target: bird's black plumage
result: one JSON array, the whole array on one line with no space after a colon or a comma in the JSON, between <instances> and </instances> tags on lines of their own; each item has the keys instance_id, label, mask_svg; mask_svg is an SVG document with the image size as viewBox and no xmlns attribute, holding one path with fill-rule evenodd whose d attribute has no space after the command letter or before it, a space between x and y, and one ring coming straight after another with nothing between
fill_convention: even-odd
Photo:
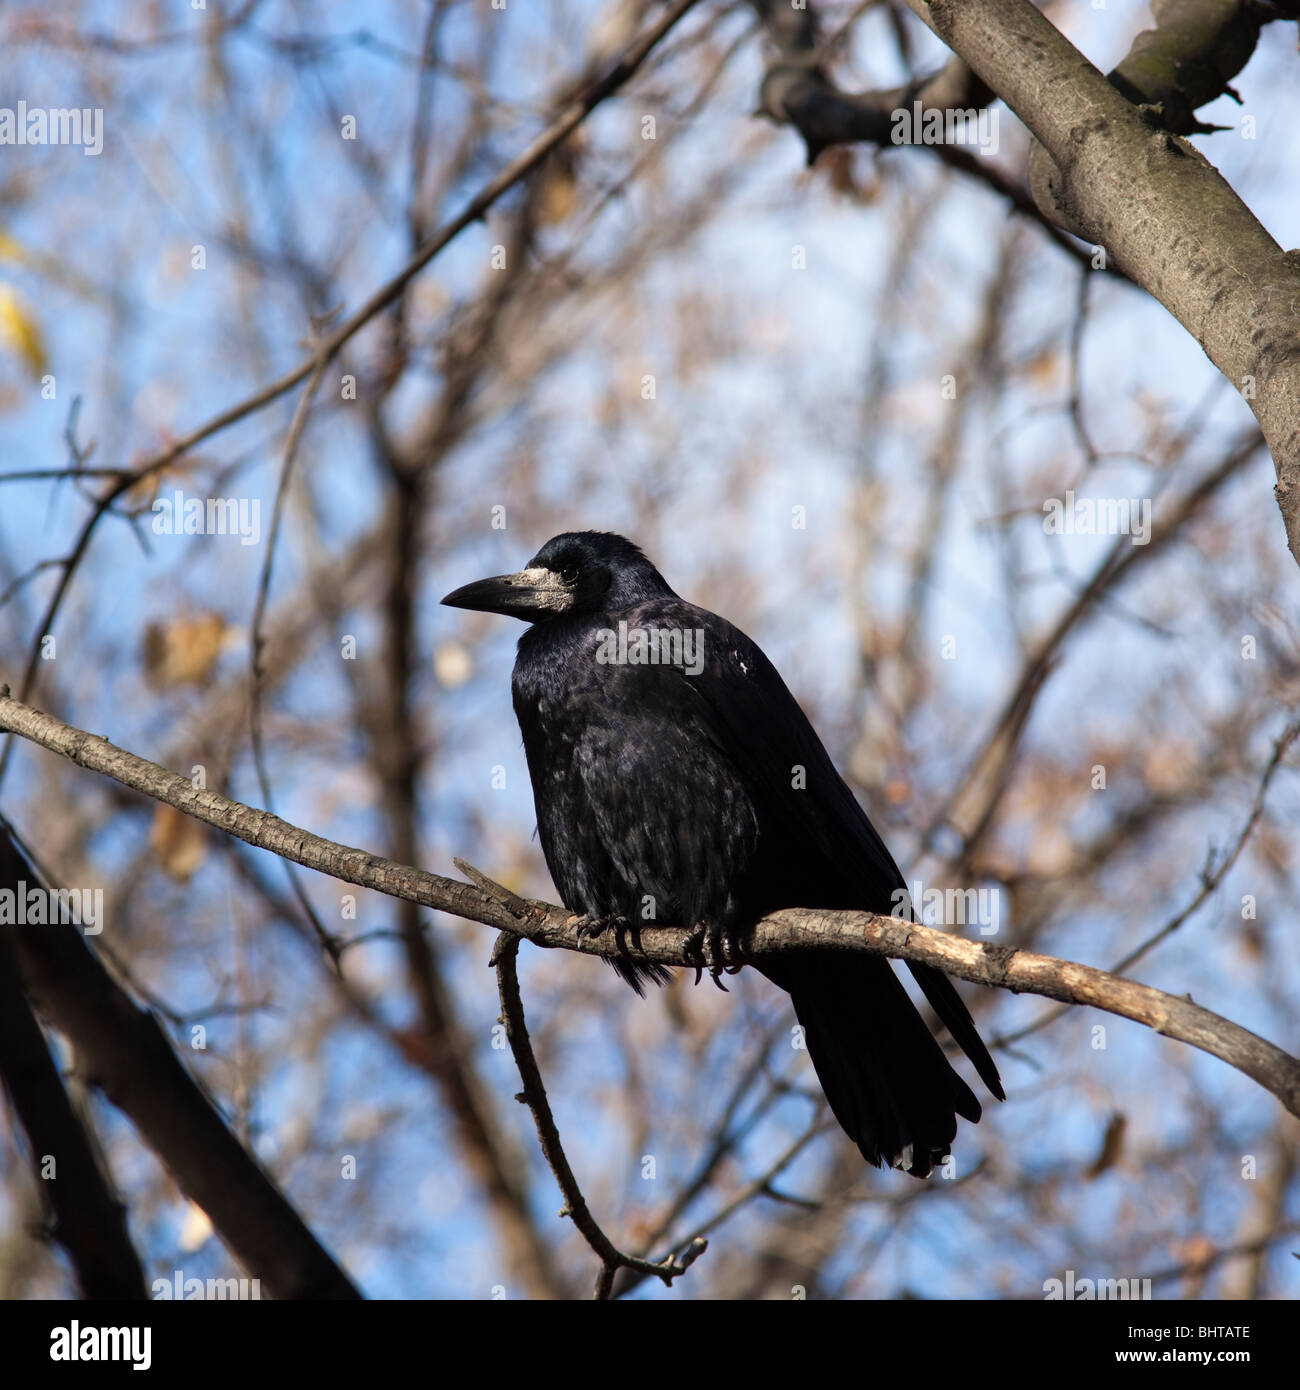
<instances>
[{"instance_id":1,"label":"bird's black plumage","mask_svg":"<svg viewBox=\"0 0 1300 1390\"><path fill-rule=\"evenodd\" d=\"M730 933L781 907L846 908L889 913L904 882L894 861L775 668L755 643L723 618L678 598L640 549L619 535L587 532L557 535L519 573L468 585L443 602L521 616L532 623L519 642L512 697L523 736L545 859L565 906L590 916ZM886 959L864 954L795 953L762 961L761 972L790 994L815 1068L836 1118L871 1163L886 1161L922 1177L947 1154L956 1133L956 1115L978 1121L980 1104L949 1063ZM908 963L929 1002L995 1096L1003 1096L997 1071L951 981L936 969ZM614 965L637 991L669 977L663 968L627 959ZM635 650L638 632L656 635Z\"/></svg>"}]
</instances>

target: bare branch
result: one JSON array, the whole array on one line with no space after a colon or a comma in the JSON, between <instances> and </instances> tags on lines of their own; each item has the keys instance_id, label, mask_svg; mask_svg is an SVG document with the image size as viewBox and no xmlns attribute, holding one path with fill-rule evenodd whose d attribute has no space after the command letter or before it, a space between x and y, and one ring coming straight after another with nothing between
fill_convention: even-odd
<instances>
[{"instance_id":1,"label":"bare branch","mask_svg":"<svg viewBox=\"0 0 1300 1390\"><path fill-rule=\"evenodd\" d=\"M944 0L909 0L910 7L1006 102L1038 139L1049 158L1045 177L1030 179L1039 207L1106 251L1128 276L1154 296L1190 332L1254 411L1272 454L1278 477L1276 492L1292 553L1300 564L1300 331L1294 309L1300 289L1300 251L1283 251L1210 162L1194 146L1162 126L1159 114L1132 105L1029 0L983 0L977 5Z\"/></svg>"},{"instance_id":2,"label":"bare branch","mask_svg":"<svg viewBox=\"0 0 1300 1390\"><path fill-rule=\"evenodd\" d=\"M399 272L378 289L315 348L305 360L283 376L203 424L107 487L97 500L62 565L59 581L43 614L25 668L20 689L24 699L30 692L40 658L41 637L50 631L99 521L127 491L144 479L168 467L204 441L269 404L322 370L365 325L396 301L423 268L466 228L483 218L509 190L533 171L587 119L588 115L633 76L653 50L698 1L677 0L640 36L634 40L602 77L581 90L534 141L475 194L461 211L425 241ZM7 769L11 743L0 754L0 780Z\"/></svg>"},{"instance_id":3,"label":"bare branch","mask_svg":"<svg viewBox=\"0 0 1300 1390\"><path fill-rule=\"evenodd\" d=\"M0 933L0 1074L27 1136L35 1184L52 1212L52 1235L63 1245L76 1271L83 1296L88 1299L146 1299L144 1274L128 1234L125 1208L112 1191L93 1146L74 1109L24 992L7 938Z\"/></svg>"},{"instance_id":4,"label":"bare branch","mask_svg":"<svg viewBox=\"0 0 1300 1390\"><path fill-rule=\"evenodd\" d=\"M707 1248L707 1240L699 1234L687 1242L679 1255L671 1253L661 1261L650 1261L618 1251L593 1217L564 1152L527 1031L517 975L516 961L520 937L509 931L501 931L490 961L496 970L502 1010L501 1019L525 1088L517 1098L532 1110L541 1148L567 1203L561 1213L572 1218L576 1226L603 1264L592 1297L596 1300L609 1300L617 1272L624 1268L660 1278L669 1287Z\"/></svg>"},{"instance_id":5,"label":"bare branch","mask_svg":"<svg viewBox=\"0 0 1300 1390\"><path fill-rule=\"evenodd\" d=\"M235 802L13 699L0 687L0 729L6 729L240 839L338 879L506 930L543 946L610 958L626 948L648 962L691 968L702 962L686 954L680 927L633 927L622 942L609 932L595 938L579 934L579 918L552 904L529 901L521 911L517 896L496 888L458 882L318 837L271 814ZM1265 1040L1192 1002L1088 966L1014 948L970 941L913 922L867 913L800 908L784 910L767 917L742 934L743 958L813 949L861 950L927 965L972 982L1099 1008L1216 1056L1273 1093L1288 1110L1300 1117L1300 1061Z\"/></svg>"},{"instance_id":6,"label":"bare branch","mask_svg":"<svg viewBox=\"0 0 1300 1390\"><path fill-rule=\"evenodd\" d=\"M70 922L7 926L25 990L35 1007L74 1044L79 1072L130 1119L182 1189L208 1215L223 1240L276 1298L357 1298L357 1291L258 1163L241 1144L209 1098L184 1067L153 1015L139 1008L107 972ZM32 884L40 880L7 832L0 836L0 885Z\"/></svg>"}]
</instances>

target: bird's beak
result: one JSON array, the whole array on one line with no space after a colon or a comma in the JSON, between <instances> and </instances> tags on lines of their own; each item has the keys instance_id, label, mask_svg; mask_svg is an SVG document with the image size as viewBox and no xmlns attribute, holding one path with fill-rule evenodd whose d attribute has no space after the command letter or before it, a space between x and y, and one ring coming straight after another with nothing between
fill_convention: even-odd
<instances>
[{"instance_id":1,"label":"bird's beak","mask_svg":"<svg viewBox=\"0 0 1300 1390\"><path fill-rule=\"evenodd\" d=\"M556 574L547 569L538 567L474 582L457 589L440 600L443 605L516 617L531 622L545 615L562 612L573 605L573 592Z\"/></svg>"}]
</instances>

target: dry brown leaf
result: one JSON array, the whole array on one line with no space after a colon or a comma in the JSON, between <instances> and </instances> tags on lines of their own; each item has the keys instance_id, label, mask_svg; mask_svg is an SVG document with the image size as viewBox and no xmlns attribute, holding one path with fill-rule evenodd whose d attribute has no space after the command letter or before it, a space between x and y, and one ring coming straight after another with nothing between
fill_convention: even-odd
<instances>
[{"instance_id":1,"label":"dry brown leaf","mask_svg":"<svg viewBox=\"0 0 1300 1390\"><path fill-rule=\"evenodd\" d=\"M167 874L179 882L186 882L200 866L206 854L206 838L202 823L163 802L156 806L148 843Z\"/></svg>"},{"instance_id":2,"label":"dry brown leaf","mask_svg":"<svg viewBox=\"0 0 1300 1390\"><path fill-rule=\"evenodd\" d=\"M147 681L158 690L187 684L200 685L207 680L228 639L230 630L221 615L210 613L196 617L178 618L166 624L152 623L144 631L143 660Z\"/></svg>"},{"instance_id":3,"label":"dry brown leaf","mask_svg":"<svg viewBox=\"0 0 1300 1390\"><path fill-rule=\"evenodd\" d=\"M553 154L547 164L538 205L538 220L542 226L554 226L568 220L578 210L580 203L578 180L579 154L576 141L571 141Z\"/></svg>"},{"instance_id":4,"label":"dry brown leaf","mask_svg":"<svg viewBox=\"0 0 1300 1390\"><path fill-rule=\"evenodd\" d=\"M854 196L858 193L854 176L855 168L854 151L846 146L837 146L825 153L819 162L819 168L826 173L831 187L834 191L849 196Z\"/></svg>"},{"instance_id":5,"label":"dry brown leaf","mask_svg":"<svg viewBox=\"0 0 1300 1390\"><path fill-rule=\"evenodd\" d=\"M1025 372L1031 384L1036 388L1045 392L1057 389L1060 380L1062 359L1056 348L1052 347L1039 352L1025 364Z\"/></svg>"},{"instance_id":6,"label":"dry brown leaf","mask_svg":"<svg viewBox=\"0 0 1300 1390\"><path fill-rule=\"evenodd\" d=\"M901 805L907 802L911 794L911 785L907 779L896 777L886 783L884 790L884 795L887 802L892 805Z\"/></svg>"},{"instance_id":7,"label":"dry brown leaf","mask_svg":"<svg viewBox=\"0 0 1300 1390\"><path fill-rule=\"evenodd\" d=\"M1094 1180L1117 1163L1123 1151L1127 1120L1123 1113L1115 1112L1109 1120L1103 1138L1101 1148L1097 1157L1087 1170L1085 1175L1088 1180Z\"/></svg>"}]
</instances>

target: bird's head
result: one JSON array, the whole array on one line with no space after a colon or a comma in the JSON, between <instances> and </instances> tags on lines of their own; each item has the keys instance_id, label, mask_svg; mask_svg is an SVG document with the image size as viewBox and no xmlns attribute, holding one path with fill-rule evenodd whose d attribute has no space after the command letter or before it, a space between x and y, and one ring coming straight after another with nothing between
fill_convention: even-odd
<instances>
[{"instance_id":1,"label":"bird's head","mask_svg":"<svg viewBox=\"0 0 1300 1390\"><path fill-rule=\"evenodd\" d=\"M532 624L574 613L618 612L651 597L673 596L673 592L639 548L621 535L601 532L571 532L558 535L547 542L520 572L480 580L457 589L441 600L444 605L517 617Z\"/></svg>"}]
</instances>

